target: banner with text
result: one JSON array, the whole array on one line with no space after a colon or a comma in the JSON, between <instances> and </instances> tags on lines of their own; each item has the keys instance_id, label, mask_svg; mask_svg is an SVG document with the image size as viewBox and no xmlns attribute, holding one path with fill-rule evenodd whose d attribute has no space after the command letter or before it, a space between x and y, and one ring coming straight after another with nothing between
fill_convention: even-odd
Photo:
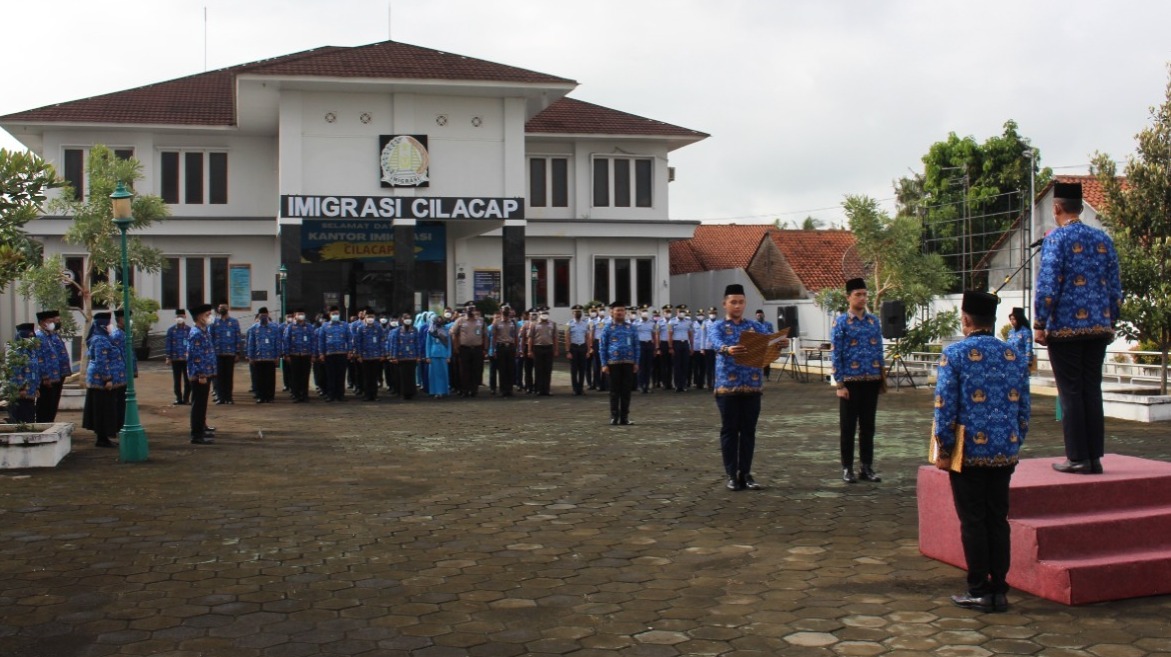
<instances>
[{"instance_id":1,"label":"banner with text","mask_svg":"<svg viewBox=\"0 0 1171 657\"><path fill-rule=\"evenodd\" d=\"M395 252L394 227L385 221L328 221L306 220L301 225L302 263L354 260L371 261L393 261ZM445 225L427 223L414 226L415 240L415 259L419 262L443 262L446 258L446 229Z\"/></svg>"},{"instance_id":2,"label":"banner with text","mask_svg":"<svg viewBox=\"0 0 1171 657\"><path fill-rule=\"evenodd\" d=\"M327 196L281 195L280 218L327 219L409 219L434 221L455 220L491 220L524 219L524 198L460 197Z\"/></svg>"}]
</instances>

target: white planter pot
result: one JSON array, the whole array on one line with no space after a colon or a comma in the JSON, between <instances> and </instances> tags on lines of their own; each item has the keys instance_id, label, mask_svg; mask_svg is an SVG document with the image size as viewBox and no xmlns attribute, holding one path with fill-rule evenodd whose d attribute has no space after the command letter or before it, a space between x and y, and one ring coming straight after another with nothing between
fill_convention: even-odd
<instances>
[{"instance_id":1,"label":"white planter pot","mask_svg":"<svg viewBox=\"0 0 1171 657\"><path fill-rule=\"evenodd\" d=\"M32 424L27 431L19 431L17 425L7 424L0 424L0 469L11 469L45 467L55 467L71 450L74 425L70 423Z\"/></svg>"}]
</instances>

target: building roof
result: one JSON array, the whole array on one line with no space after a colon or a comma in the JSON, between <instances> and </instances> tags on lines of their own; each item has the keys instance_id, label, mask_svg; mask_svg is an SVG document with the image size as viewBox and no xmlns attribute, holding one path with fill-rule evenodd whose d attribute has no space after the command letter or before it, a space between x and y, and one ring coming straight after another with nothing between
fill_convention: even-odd
<instances>
[{"instance_id":1,"label":"building roof","mask_svg":"<svg viewBox=\"0 0 1171 657\"><path fill-rule=\"evenodd\" d=\"M671 275L728 269L743 269L747 268L761 240L773 226L766 224L752 225L722 224L698 225L692 238L671 243ZM690 251L694 260L689 260L683 250L685 245ZM676 254L680 254L679 270L677 272Z\"/></svg>"},{"instance_id":2,"label":"building roof","mask_svg":"<svg viewBox=\"0 0 1171 657\"><path fill-rule=\"evenodd\" d=\"M627 135L634 136L669 136L702 139L710 136L704 133L570 98L561 98L527 122L526 133Z\"/></svg>"},{"instance_id":3,"label":"building roof","mask_svg":"<svg viewBox=\"0 0 1171 657\"><path fill-rule=\"evenodd\" d=\"M32 109L0 117L0 122L210 126L236 126L236 79L241 75L257 76L469 81L576 86L576 81L533 71L398 42L388 41L355 47L327 46L93 97ZM671 137L698 140L709 136L703 133L574 99L560 98L528 121L526 133Z\"/></svg>"},{"instance_id":4,"label":"building roof","mask_svg":"<svg viewBox=\"0 0 1171 657\"><path fill-rule=\"evenodd\" d=\"M1046 196L1057 182L1066 183L1082 183L1083 202L1100 214L1105 210L1108 205L1105 190L1097 177L1090 175L1057 175L1042 189L1038 191L1034 201L1034 205ZM979 262L974 266L974 270L982 270L988 267L993 257L1021 226L1028 213L1022 212L989 248ZM1123 189L1127 187L1125 179L1121 178Z\"/></svg>"},{"instance_id":5,"label":"building roof","mask_svg":"<svg viewBox=\"0 0 1171 657\"><path fill-rule=\"evenodd\" d=\"M842 286L845 281L842 264L843 254L855 244L855 236L848 230L784 230L774 229L768 234L809 292L817 292L823 289Z\"/></svg>"}]
</instances>

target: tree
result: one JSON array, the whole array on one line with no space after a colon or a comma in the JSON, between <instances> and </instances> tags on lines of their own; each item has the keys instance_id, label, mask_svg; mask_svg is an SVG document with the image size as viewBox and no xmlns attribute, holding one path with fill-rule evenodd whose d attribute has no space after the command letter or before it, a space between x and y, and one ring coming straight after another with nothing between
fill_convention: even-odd
<instances>
[{"instance_id":1,"label":"tree","mask_svg":"<svg viewBox=\"0 0 1171 657\"><path fill-rule=\"evenodd\" d=\"M858 257L864 264L872 308L880 308L884 300L902 300L911 316L929 308L934 298L951 288L953 278L941 255L922 252L921 245L923 227L919 217L903 214L892 217L880 210L877 200L866 196L848 196L843 205L855 243ZM959 316L953 312L923 318L907 333L915 338L901 341L898 351L904 353L923 349L927 343L957 330ZM817 297L817 304L827 310L844 312L846 305L844 292L836 288L824 290Z\"/></svg>"},{"instance_id":2,"label":"tree","mask_svg":"<svg viewBox=\"0 0 1171 657\"><path fill-rule=\"evenodd\" d=\"M894 181L898 214L912 214L921 218L925 227L924 243L928 252L942 254L951 272L958 274L953 290L978 286L965 272L971 271L1025 207L1030 186L1030 166L1035 174L1035 189L1042 189L1052 177L1051 169L1039 167L1040 156L1030 158L1025 155L1033 149L1029 141L1018 133L1018 125L1011 120L1005 122L1002 135L990 137L981 145L971 136L960 138L953 132L946 139L932 145L922 159L924 171Z\"/></svg>"},{"instance_id":3,"label":"tree","mask_svg":"<svg viewBox=\"0 0 1171 657\"><path fill-rule=\"evenodd\" d=\"M141 176L141 164L135 159L120 159L106 146L96 145L90 149L87 165L88 189L83 198L77 201L71 189L48 203L49 212L73 218L63 238L66 243L81 247L85 252L81 277L71 277L58 256L45 259L43 263L26 271L20 283L20 293L36 298L45 307L67 308L70 288L80 296L84 332L89 330L95 303L105 307L118 307L122 298L121 279L121 236L113 220L110 196L119 181L131 187ZM130 229L137 231L165 218L170 213L162 199L154 195L139 195L133 201L133 223ZM158 272L164 264L161 252L144 244L135 234L128 237L128 254L131 268L141 272ZM72 319L70 313L62 313L63 327L72 333ZM81 361L84 372L86 359L83 351Z\"/></svg>"},{"instance_id":4,"label":"tree","mask_svg":"<svg viewBox=\"0 0 1171 657\"><path fill-rule=\"evenodd\" d=\"M1152 124L1136 135L1137 155L1129 156L1125 168L1126 186L1116 177L1116 163L1103 153L1095 153L1092 168L1103 186L1108 204L1100 216L1112 234L1119 257L1123 298L1119 332L1128 339L1150 343L1161 353L1161 395L1168 393L1168 352L1171 345L1171 79L1168 80L1163 105L1150 108Z\"/></svg>"},{"instance_id":5,"label":"tree","mask_svg":"<svg viewBox=\"0 0 1171 657\"><path fill-rule=\"evenodd\" d=\"M22 272L40 259L40 245L24 232L24 226L41 214L47 191L64 185L63 181L58 180L52 166L35 154L27 151L11 151L0 148L0 290L18 278Z\"/></svg>"},{"instance_id":6,"label":"tree","mask_svg":"<svg viewBox=\"0 0 1171 657\"><path fill-rule=\"evenodd\" d=\"M811 215L804 218L801 228L803 230L818 230L824 227L825 223L821 220Z\"/></svg>"}]
</instances>

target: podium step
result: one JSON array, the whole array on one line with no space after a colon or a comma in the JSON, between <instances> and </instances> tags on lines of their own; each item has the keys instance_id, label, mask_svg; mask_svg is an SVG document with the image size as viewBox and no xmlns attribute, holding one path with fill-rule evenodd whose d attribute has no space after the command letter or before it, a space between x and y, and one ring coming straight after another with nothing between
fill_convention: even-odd
<instances>
[{"instance_id":1,"label":"podium step","mask_svg":"<svg viewBox=\"0 0 1171 657\"><path fill-rule=\"evenodd\" d=\"M1020 537L1036 546L1035 559L1046 560L1092 558L1098 555L1118 553L1123 551L1164 550L1171 556L1171 506L1144 507L1078 514L1066 514L1042 517L1013 517L1012 522L1028 535ZM1018 538L1014 532L1014 541Z\"/></svg>"}]
</instances>

